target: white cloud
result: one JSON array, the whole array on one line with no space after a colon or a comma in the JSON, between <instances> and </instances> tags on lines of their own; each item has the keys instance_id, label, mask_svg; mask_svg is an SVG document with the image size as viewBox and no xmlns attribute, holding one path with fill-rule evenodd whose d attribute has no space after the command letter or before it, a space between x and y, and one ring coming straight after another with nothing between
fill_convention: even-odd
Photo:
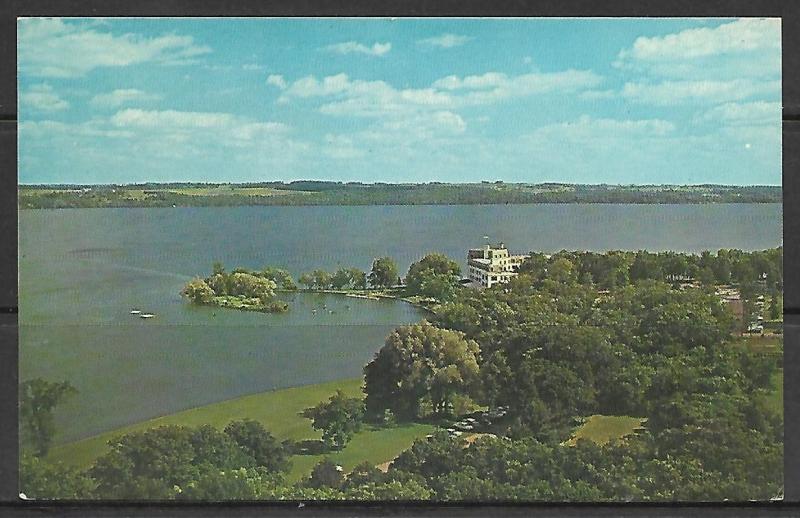
<instances>
[{"instance_id":1,"label":"white cloud","mask_svg":"<svg viewBox=\"0 0 800 518\"><path fill-rule=\"evenodd\" d=\"M535 73L513 76L495 72L461 78L456 76L449 76L436 81L428 88L397 89L384 81L353 80L343 73L318 79L314 76L303 77L290 84L278 101L284 103L294 98L323 98L327 101L320 107L320 111L327 114L372 117L422 110L450 110L458 107L491 104L507 99L560 92L573 92L593 87L601 82L601 78L590 71L569 71L549 73Z\"/></svg>"},{"instance_id":2,"label":"white cloud","mask_svg":"<svg viewBox=\"0 0 800 518\"><path fill-rule=\"evenodd\" d=\"M264 66L252 63L242 64L242 69L246 71L259 71L265 68Z\"/></svg>"},{"instance_id":3,"label":"white cloud","mask_svg":"<svg viewBox=\"0 0 800 518\"><path fill-rule=\"evenodd\" d=\"M357 81L351 82L348 76L343 73L332 76L326 76L321 82L314 76L307 76L297 80L290 86L284 95L287 97L297 97L301 98L330 96L331 95L338 94L350 89L359 90L363 90L365 85L382 83L386 84L381 81L365 82L367 81Z\"/></svg>"},{"instance_id":4,"label":"white cloud","mask_svg":"<svg viewBox=\"0 0 800 518\"><path fill-rule=\"evenodd\" d=\"M66 109L70 106L69 102L61 98L53 89L50 85L45 84L31 86L26 92L20 93L20 103L35 110L42 112L48 112L61 111Z\"/></svg>"},{"instance_id":5,"label":"white cloud","mask_svg":"<svg viewBox=\"0 0 800 518\"><path fill-rule=\"evenodd\" d=\"M473 39L472 37L447 33L445 33L440 35L419 40L418 43L425 45L443 48L451 48L463 45Z\"/></svg>"},{"instance_id":6,"label":"white cloud","mask_svg":"<svg viewBox=\"0 0 800 518\"><path fill-rule=\"evenodd\" d=\"M536 72L514 76L496 72L490 72L477 76L469 76L462 78L455 76L449 76L436 81L433 86L449 90L464 90L469 91L462 98L463 103L469 105L488 104L507 99L554 93L569 93L595 87L601 83L602 78L593 72L569 69L565 71L544 73Z\"/></svg>"},{"instance_id":7,"label":"white cloud","mask_svg":"<svg viewBox=\"0 0 800 518\"><path fill-rule=\"evenodd\" d=\"M113 126L127 128L140 128L160 130L200 130L205 129L220 130L220 138L230 135L239 138L249 140L256 136L271 133L284 133L288 128L285 124L276 122L256 122L229 113L213 112L197 112L170 110L156 110L124 109L113 115L109 120Z\"/></svg>"},{"instance_id":8,"label":"white cloud","mask_svg":"<svg viewBox=\"0 0 800 518\"><path fill-rule=\"evenodd\" d=\"M290 128L281 123L257 120L220 112L186 112L174 110L152 111L125 108L108 118L98 117L81 123L67 123L55 121L25 121L20 123L20 164L23 171L38 167L46 174L49 156L70 163L71 168L85 177L103 181L130 181L134 178L192 178L199 174L210 179L218 177L219 171L236 170L244 177L256 180L269 170L294 170L309 156L310 144L293 136Z\"/></svg>"},{"instance_id":9,"label":"white cloud","mask_svg":"<svg viewBox=\"0 0 800 518\"><path fill-rule=\"evenodd\" d=\"M575 121L547 125L539 128L532 133L532 139L555 134L567 138L578 140L593 140L611 138L623 138L660 137L674 132L676 128L673 123L665 120L655 119L620 120L616 119L593 118L587 115L583 115Z\"/></svg>"},{"instance_id":10,"label":"white cloud","mask_svg":"<svg viewBox=\"0 0 800 518\"><path fill-rule=\"evenodd\" d=\"M739 103L732 102L717 106L707 111L700 119L706 121L720 121L727 125L741 125L745 126L756 125L772 125L780 129L782 116L781 109L782 111L781 103L777 102L773 102L755 101L757 102Z\"/></svg>"},{"instance_id":11,"label":"white cloud","mask_svg":"<svg viewBox=\"0 0 800 518\"><path fill-rule=\"evenodd\" d=\"M355 145L354 140L351 136L343 135L326 134L324 137L324 144L321 151L326 155L332 158L342 160L347 160L363 158L366 154L364 150Z\"/></svg>"},{"instance_id":12,"label":"white cloud","mask_svg":"<svg viewBox=\"0 0 800 518\"><path fill-rule=\"evenodd\" d=\"M638 37L631 48L622 50L619 55L620 60L629 59L647 61L681 60L725 54L738 53L764 49L780 51L781 37L781 20L777 18L764 19L744 18L712 28L705 27L688 29L681 32L658 37Z\"/></svg>"},{"instance_id":13,"label":"white cloud","mask_svg":"<svg viewBox=\"0 0 800 518\"><path fill-rule=\"evenodd\" d=\"M625 72L631 72L654 78L663 78L667 80L720 81L733 81L747 78L756 81L768 81L781 78L781 23L779 19L754 19L746 18L723 24L715 28L704 27L694 28L662 36L637 38L632 46L621 50L613 66Z\"/></svg>"},{"instance_id":14,"label":"white cloud","mask_svg":"<svg viewBox=\"0 0 800 518\"><path fill-rule=\"evenodd\" d=\"M632 100L662 105L670 105L700 103L719 103L750 98L756 96L767 96L772 97L781 93L781 80L757 81L749 79L738 79L728 81L706 80L666 81L658 83L630 82L625 84L620 95Z\"/></svg>"},{"instance_id":15,"label":"white cloud","mask_svg":"<svg viewBox=\"0 0 800 518\"><path fill-rule=\"evenodd\" d=\"M386 54L390 51L392 46L390 42L382 43L376 42L371 47L354 41L349 41L330 45L324 47L324 50L340 54L345 54L358 53L373 56L382 56Z\"/></svg>"},{"instance_id":16,"label":"white cloud","mask_svg":"<svg viewBox=\"0 0 800 518\"><path fill-rule=\"evenodd\" d=\"M605 90L590 90L580 93L579 97L584 100L601 100L614 98L616 96L616 92L614 90L609 89Z\"/></svg>"},{"instance_id":17,"label":"white cloud","mask_svg":"<svg viewBox=\"0 0 800 518\"><path fill-rule=\"evenodd\" d=\"M115 108L127 103L139 101L152 101L161 99L161 96L145 92L141 90L129 88L130 89L116 89L110 92L95 95L90 101L93 106L101 108L105 107L110 108Z\"/></svg>"},{"instance_id":18,"label":"white cloud","mask_svg":"<svg viewBox=\"0 0 800 518\"><path fill-rule=\"evenodd\" d=\"M170 34L149 38L134 34L115 35L109 32L102 32L92 25L69 22L55 18L23 18L18 20L18 56L19 68L22 73L34 76L68 78L80 77L98 67L120 67L148 62L167 64L179 64L189 62L211 51L209 47L196 44L192 37Z\"/></svg>"},{"instance_id":19,"label":"white cloud","mask_svg":"<svg viewBox=\"0 0 800 518\"><path fill-rule=\"evenodd\" d=\"M287 84L283 76L279 74L270 74L266 80L266 84L274 86L282 90L286 88Z\"/></svg>"}]
</instances>

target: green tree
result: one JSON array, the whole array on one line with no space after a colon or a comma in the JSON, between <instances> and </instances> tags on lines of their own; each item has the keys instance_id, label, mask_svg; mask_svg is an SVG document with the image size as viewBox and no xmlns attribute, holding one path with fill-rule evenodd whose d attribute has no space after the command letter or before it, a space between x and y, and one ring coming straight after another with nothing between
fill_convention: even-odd
<instances>
[{"instance_id":1,"label":"green tree","mask_svg":"<svg viewBox=\"0 0 800 518\"><path fill-rule=\"evenodd\" d=\"M322 438L328 448L342 449L355 433L360 429L364 415L364 401L360 398L347 398L342 391L338 390L327 402L321 402L317 406L306 409L303 415L312 420L312 428L322 431Z\"/></svg>"},{"instance_id":2,"label":"green tree","mask_svg":"<svg viewBox=\"0 0 800 518\"><path fill-rule=\"evenodd\" d=\"M367 285L367 273L357 268L348 268L348 273L350 284L354 289L366 289Z\"/></svg>"},{"instance_id":3,"label":"green tree","mask_svg":"<svg viewBox=\"0 0 800 518\"><path fill-rule=\"evenodd\" d=\"M658 255L643 251L637 251L630 269L630 278L634 281L638 281L647 279L658 280L664 279L664 273Z\"/></svg>"},{"instance_id":4,"label":"green tree","mask_svg":"<svg viewBox=\"0 0 800 518\"><path fill-rule=\"evenodd\" d=\"M731 264L727 250L719 250L712 266L717 284L729 284L731 280Z\"/></svg>"},{"instance_id":5,"label":"green tree","mask_svg":"<svg viewBox=\"0 0 800 518\"><path fill-rule=\"evenodd\" d=\"M39 457L23 454L20 461L19 470L19 476L20 492L30 499L51 500L70 500L89 499L94 497L95 481L76 468L59 463L51 463Z\"/></svg>"},{"instance_id":6,"label":"green tree","mask_svg":"<svg viewBox=\"0 0 800 518\"><path fill-rule=\"evenodd\" d=\"M395 284L398 276L398 269L396 264L392 258L388 257L381 257L374 260L371 271L368 277L369 283L372 287L381 288L389 287Z\"/></svg>"},{"instance_id":7,"label":"green tree","mask_svg":"<svg viewBox=\"0 0 800 518\"><path fill-rule=\"evenodd\" d=\"M702 267L699 271L697 278L701 285L705 287L713 287L715 282L715 276L714 272L712 268L708 266Z\"/></svg>"},{"instance_id":8,"label":"green tree","mask_svg":"<svg viewBox=\"0 0 800 518\"><path fill-rule=\"evenodd\" d=\"M460 269L459 264L440 253L431 253L411 265L406 276L406 288L409 293L423 295L434 296L431 292L438 294L443 291L442 288L449 285L457 285L460 274Z\"/></svg>"},{"instance_id":9,"label":"green tree","mask_svg":"<svg viewBox=\"0 0 800 518\"><path fill-rule=\"evenodd\" d=\"M568 258L560 257L555 259L548 265L547 274L547 279L558 284L576 284L578 278L575 266Z\"/></svg>"},{"instance_id":10,"label":"green tree","mask_svg":"<svg viewBox=\"0 0 800 518\"><path fill-rule=\"evenodd\" d=\"M24 382L20 385L20 417L21 435L23 446L30 446L34 454L41 457L47 455L56 431L53 410L68 397L78 392L69 382L50 382L40 378L35 378Z\"/></svg>"},{"instance_id":11,"label":"green tree","mask_svg":"<svg viewBox=\"0 0 800 518\"><path fill-rule=\"evenodd\" d=\"M274 298L276 285L272 280L247 273L237 272L230 275L230 294L233 295L260 299L263 304Z\"/></svg>"},{"instance_id":12,"label":"green tree","mask_svg":"<svg viewBox=\"0 0 800 518\"><path fill-rule=\"evenodd\" d=\"M306 289L311 289L314 285L314 280L313 276L309 273L305 273L300 276L298 280L299 284L303 285Z\"/></svg>"},{"instance_id":13,"label":"green tree","mask_svg":"<svg viewBox=\"0 0 800 518\"><path fill-rule=\"evenodd\" d=\"M109 442L109 451L98 459L88 472L97 482L97 495L106 498L143 499L173 499L192 487L217 479L215 474L234 470L258 468L265 473L286 469L285 457L280 446L263 429L248 422L233 422L224 433L209 425L205 425L195 428L175 425L165 426L127 434ZM236 481L226 479L218 481L236 485Z\"/></svg>"},{"instance_id":14,"label":"green tree","mask_svg":"<svg viewBox=\"0 0 800 518\"><path fill-rule=\"evenodd\" d=\"M344 481L344 474L342 468L326 457L316 465L315 465L307 482L307 485L312 488L330 488L339 489Z\"/></svg>"},{"instance_id":15,"label":"green tree","mask_svg":"<svg viewBox=\"0 0 800 518\"><path fill-rule=\"evenodd\" d=\"M396 415L404 419L412 419L419 415L421 401L427 397L436 413L443 414L450 412L451 398L456 393L473 396L477 394L479 369L478 364L480 349L475 341L466 339L462 332L440 329L423 320L420 324L399 327L389 334L384 345L373 360L365 368L365 388L367 409L371 416L380 415L388 408Z\"/></svg>"},{"instance_id":16,"label":"green tree","mask_svg":"<svg viewBox=\"0 0 800 518\"><path fill-rule=\"evenodd\" d=\"M222 262L218 261L214 261L212 267L212 271L214 275L223 274L225 274L225 268Z\"/></svg>"},{"instance_id":17,"label":"green tree","mask_svg":"<svg viewBox=\"0 0 800 518\"><path fill-rule=\"evenodd\" d=\"M773 295L770 300L769 305L769 311L768 315L771 320L777 320L781 318L782 312L782 302L781 298L777 295Z\"/></svg>"},{"instance_id":18,"label":"green tree","mask_svg":"<svg viewBox=\"0 0 800 518\"><path fill-rule=\"evenodd\" d=\"M332 275L330 282L332 288L337 289L343 289L350 286L351 282L350 272L344 268L340 268Z\"/></svg>"},{"instance_id":19,"label":"green tree","mask_svg":"<svg viewBox=\"0 0 800 518\"><path fill-rule=\"evenodd\" d=\"M282 445L257 421L250 419L244 419L230 422L223 431L228 436L254 460L257 466L261 466L272 472L287 471L290 465L287 453Z\"/></svg>"},{"instance_id":20,"label":"green tree","mask_svg":"<svg viewBox=\"0 0 800 518\"><path fill-rule=\"evenodd\" d=\"M197 478L182 488L177 498L190 501L206 501L215 502L235 500L257 500L264 497L263 490L267 487L273 487L283 481L261 468L240 468L238 469L224 470L210 469L203 471Z\"/></svg>"},{"instance_id":21,"label":"green tree","mask_svg":"<svg viewBox=\"0 0 800 518\"><path fill-rule=\"evenodd\" d=\"M272 281L277 285L275 286L285 290L296 290L297 287L289 272L283 269L271 267L265 267L261 273L264 277Z\"/></svg>"},{"instance_id":22,"label":"green tree","mask_svg":"<svg viewBox=\"0 0 800 518\"><path fill-rule=\"evenodd\" d=\"M203 280L199 278L195 278L188 283L182 290L182 295L190 299L191 302L195 304L205 304L210 303L215 295L215 291Z\"/></svg>"},{"instance_id":23,"label":"green tree","mask_svg":"<svg viewBox=\"0 0 800 518\"><path fill-rule=\"evenodd\" d=\"M332 278L331 274L321 269L317 269L311 272L311 276L313 280L313 286L317 289L327 289L331 287L332 283Z\"/></svg>"}]
</instances>

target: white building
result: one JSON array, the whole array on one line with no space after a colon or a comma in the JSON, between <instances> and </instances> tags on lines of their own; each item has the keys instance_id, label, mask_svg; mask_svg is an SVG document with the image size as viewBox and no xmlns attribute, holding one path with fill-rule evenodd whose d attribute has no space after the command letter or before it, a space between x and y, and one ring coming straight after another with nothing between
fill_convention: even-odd
<instances>
[{"instance_id":1,"label":"white building","mask_svg":"<svg viewBox=\"0 0 800 518\"><path fill-rule=\"evenodd\" d=\"M500 243L496 246L486 245L481 248L469 249L468 258L469 279L476 285L487 288L499 283L505 283L515 276L521 264L527 257L526 255L510 255L504 244Z\"/></svg>"}]
</instances>

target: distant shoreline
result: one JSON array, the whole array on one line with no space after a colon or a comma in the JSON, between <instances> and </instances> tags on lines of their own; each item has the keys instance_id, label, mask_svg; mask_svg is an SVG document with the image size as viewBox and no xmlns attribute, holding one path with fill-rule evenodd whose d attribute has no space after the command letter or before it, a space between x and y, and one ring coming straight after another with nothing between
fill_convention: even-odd
<instances>
[{"instance_id":1,"label":"distant shoreline","mask_svg":"<svg viewBox=\"0 0 800 518\"><path fill-rule=\"evenodd\" d=\"M83 185L24 185L19 187L18 209L85 208L280 206L473 205L590 204L681 204L782 203L782 186L664 185L608 185L495 183L449 184L436 183L418 184L370 184L304 181L288 183L232 184L189 184Z\"/></svg>"}]
</instances>

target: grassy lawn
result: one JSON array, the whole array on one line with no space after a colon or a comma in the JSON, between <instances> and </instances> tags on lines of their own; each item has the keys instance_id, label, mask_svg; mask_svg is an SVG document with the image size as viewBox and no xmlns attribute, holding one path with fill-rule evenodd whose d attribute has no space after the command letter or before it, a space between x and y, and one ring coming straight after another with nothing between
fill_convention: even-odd
<instances>
[{"instance_id":1,"label":"grassy lawn","mask_svg":"<svg viewBox=\"0 0 800 518\"><path fill-rule=\"evenodd\" d=\"M776 353L779 351L779 347L783 340L782 335L756 335L752 336L745 336L741 338L741 342L753 353Z\"/></svg>"},{"instance_id":2,"label":"grassy lawn","mask_svg":"<svg viewBox=\"0 0 800 518\"><path fill-rule=\"evenodd\" d=\"M356 378L320 384L260 393L196 408L138 423L75 442L54 447L49 456L52 461L60 461L83 468L90 466L94 460L106 451L108 441L123 434L169 424L178 424L192 426L207 424L222 428L233 420L244 418L255 419L280 440L290 439L295 440L318 439L321 434L311 428L311 421L299 415L304 409L327 399L339 388L352 398L361 394L361 378ZM402 451L410 446L416 438L423 437L434 429L431 425L410 424L390 428L374 429L367 427L356 435L346 448L327 456L348 470L364 460L377 464L391 460ZM292 458L293 466L288 478L293 481L303 477L326 455L297 455Z\"/></svg>"},{"instance_id":3,"label":"grassy lawn","mask_svg":"<svg viewBox=\"0 0 800 518\"><path fill-rule=\"evenodd\" d=\"M779 369L773 377L773 390L767 400L772 408L777 412L782 414L784 406L783 401L783 380L784 374L783 369Z\"/></svg>"},{"instance_id":4,"label":"grassy lawn","mask_svg":"<svg viewBox=\"0 0 800 518\"><path fill-rule=\"evenodd\" d=\"M585 423L575 431L572 437L563 444L574 446L578 439L588 439L600 445L608 443L611 439L620 438L631 434L643 424L644 420L641 418L625 416L614 416L594 415L589 417Z\"/></svg>"}]
</instances>

